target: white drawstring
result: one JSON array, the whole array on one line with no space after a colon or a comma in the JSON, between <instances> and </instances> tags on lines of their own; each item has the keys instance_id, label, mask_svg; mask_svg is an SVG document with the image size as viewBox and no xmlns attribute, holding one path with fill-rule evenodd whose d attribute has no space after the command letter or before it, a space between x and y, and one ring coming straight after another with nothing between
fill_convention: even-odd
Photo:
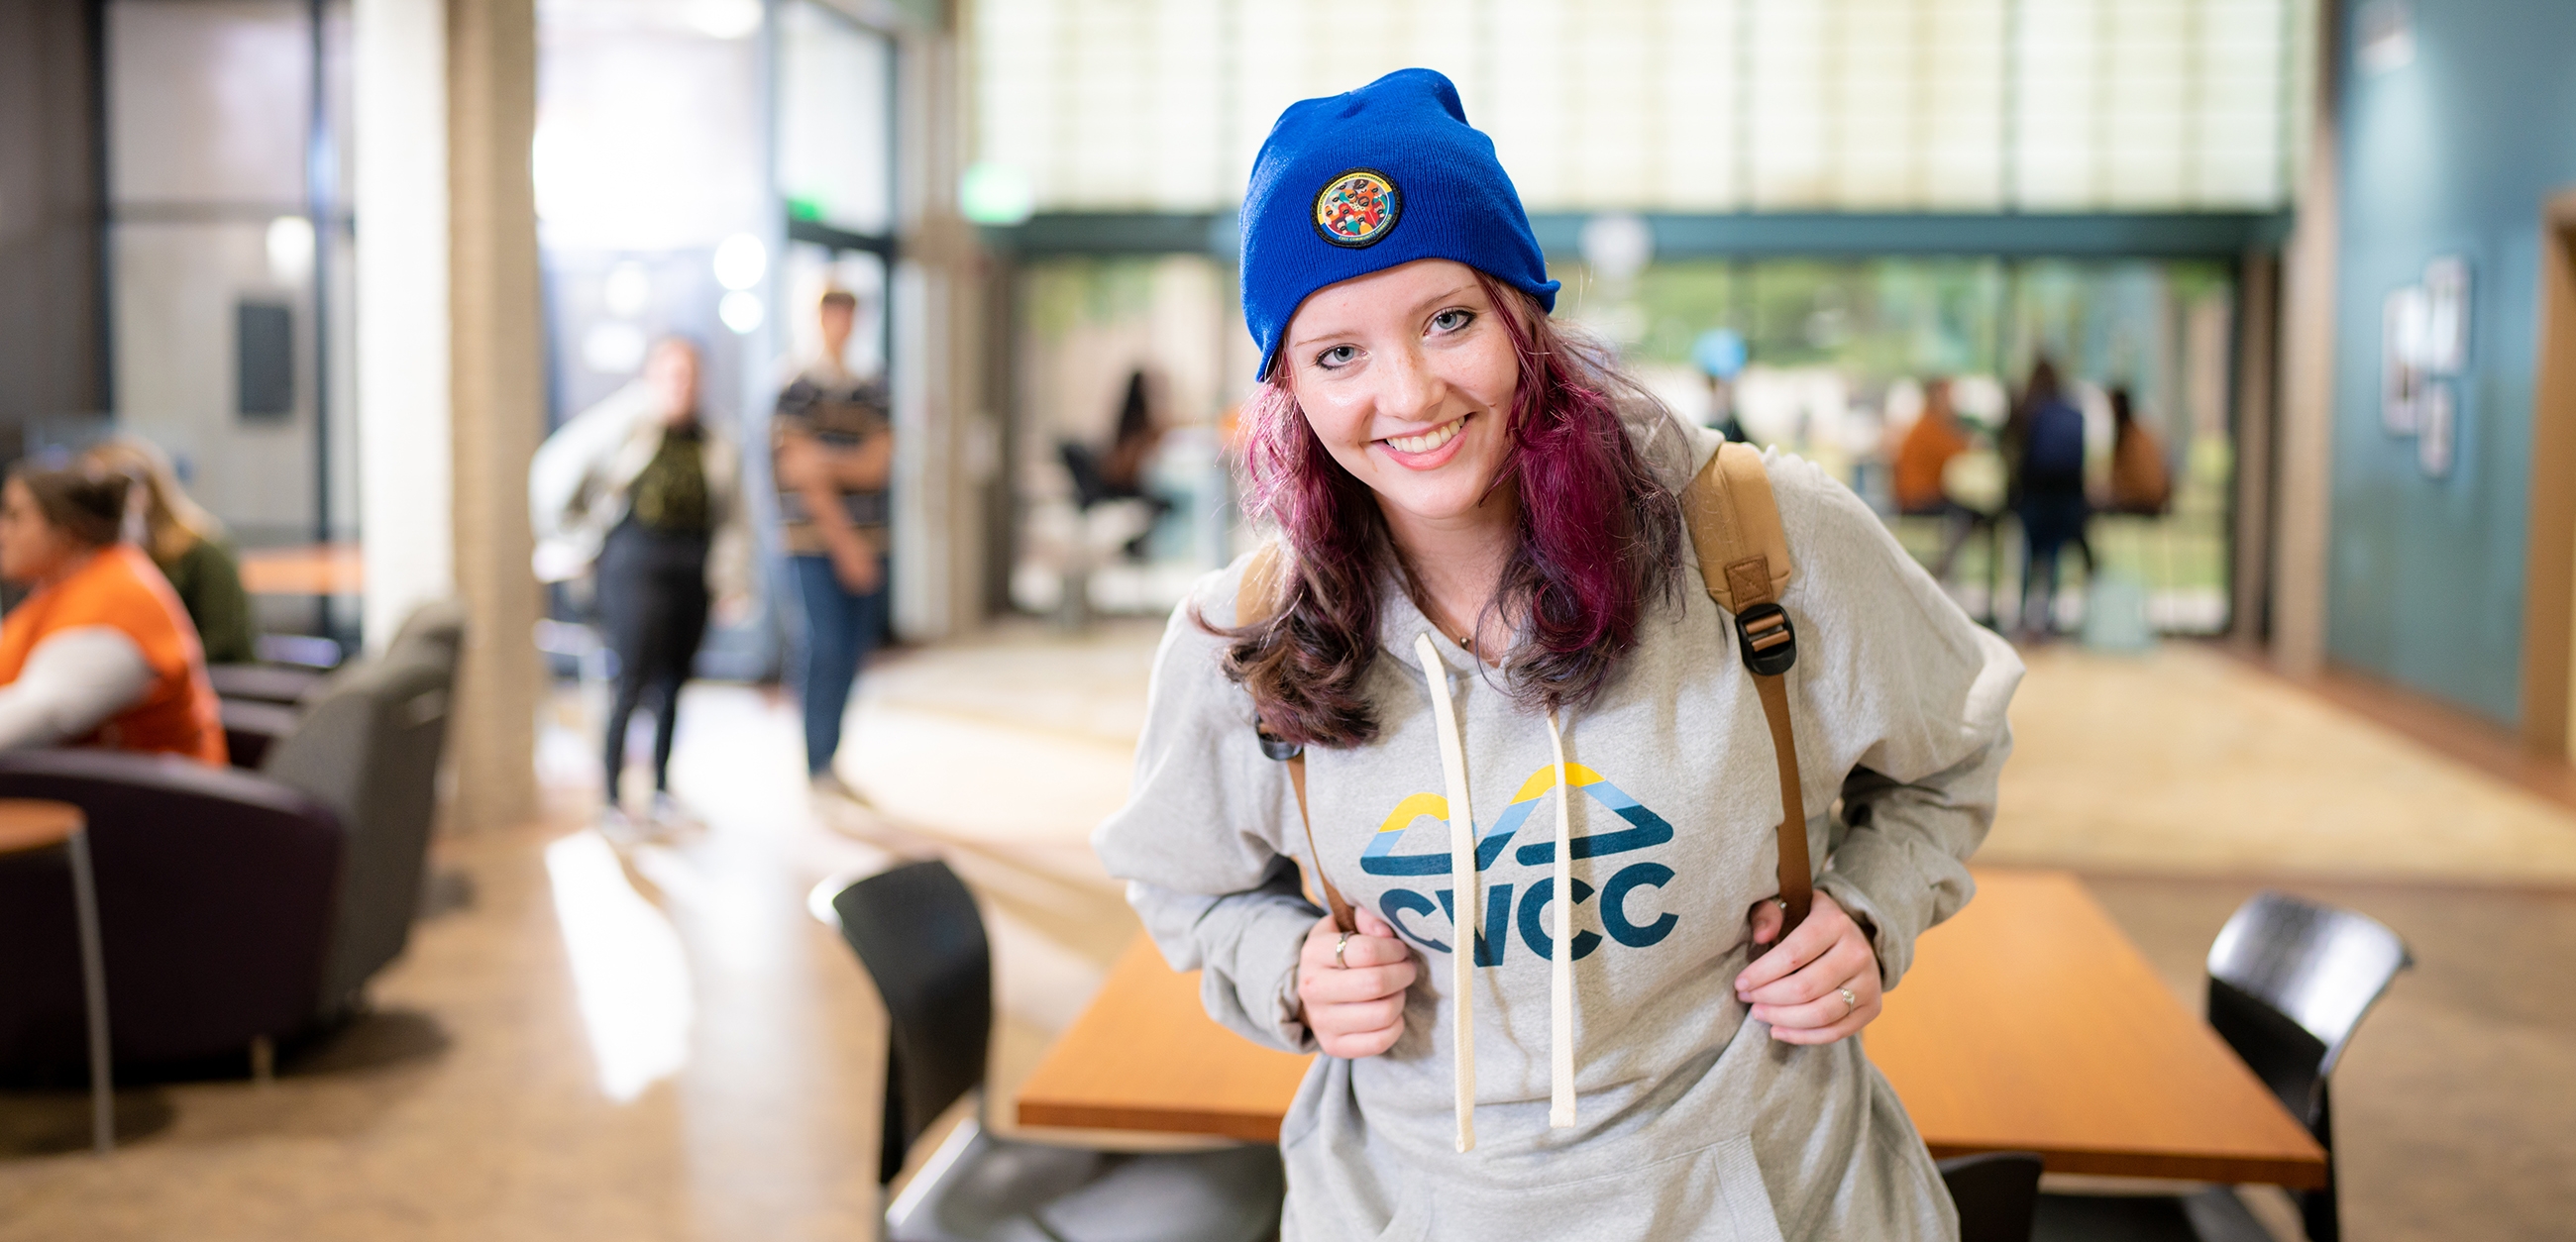
<instances>
[{"instance_id":1,"label":"white drawstring","mask_svg":"<svg viewBox=\"0 0 2576 1242\"><path fill-rule=\"evenodd\" d=\"M1474 1148L1473 1111L1476 1090L1473 1045L1474 936L1481 923L1477 916L1479 881L1474 823L1467 782L1463 744L1449 688L1446 666L1430 633L1418 634L1416 649L1426 679L1447 788L1452 857L1454 946L1453 955L1453 1055L1455 1067L1456 1149L1462 1154Z\"/></svg>"},{"instance_id":2,"label":"white drawstring","mask_svg":"<svg viewBox=\"0 0 2576 1242\"><path fill-rule=\"evenodd\" d=\"M1551 1128L1569 1128L1576 1125L1574 1073L1572 908L1575 902L1571 887L1570 810L1572 792L1557 713L1551 709L1548 723L1555 764L1556 796L1556 824L1553 881L1554 908L1551 983Z\"/></svg>"}]
</instances>

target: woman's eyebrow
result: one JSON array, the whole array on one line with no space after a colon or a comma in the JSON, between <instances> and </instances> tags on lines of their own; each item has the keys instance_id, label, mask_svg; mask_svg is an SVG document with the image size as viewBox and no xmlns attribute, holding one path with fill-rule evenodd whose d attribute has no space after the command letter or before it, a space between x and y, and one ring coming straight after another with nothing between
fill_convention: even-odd
<instances>
[{"instance_id":1,"label":"woman's eyebrow","mask_svg":"<svg viewBox=\"0 0 2576 1242\"><path fill-rule=\"evenodd\" d=\"M1468 281L1440 294L1421 300L1417 305L1417 310L1426 309L1436 304L1453 301L1476 288L1475 282Z\"/></svg>"},{"instance_id":2,"label":"woman's eyebrow","mask_svg":"<svg viewBox=\"0 0 2576 1242\"><path fill-rule=\"evenodd\" d=\"M1413 310L1418 314L1434 306L1456 300L1476 287L1474 281L1468 281L1441 293L1418 300ZM1322 340L1351 335L1348 330L1338 329L1315 332L1294 341L1288 348L1300 349Z\"/></svg>"},{"instance_id":3,"label":"woman's eyebrow","mask_svg":"<svg viewBox=\"0 0 2576 1242\"><path fill-rule=\"evenodd\" d=\"M1323 340L1353 335L1346 330L1337 327L1331 330L1315 332L1297 340L1287 347L1292 350L1300 350L1313 343Z\"/></svg>"}]
</instances>

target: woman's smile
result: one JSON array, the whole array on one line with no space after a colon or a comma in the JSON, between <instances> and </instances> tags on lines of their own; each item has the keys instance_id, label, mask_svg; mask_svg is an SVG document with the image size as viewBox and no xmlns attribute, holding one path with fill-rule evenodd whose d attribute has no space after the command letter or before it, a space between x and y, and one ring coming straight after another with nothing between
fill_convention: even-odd
<instances>
[{"instance_id":1,"label":"woman's smile","mask_svg":"<svg viewBox=\"0 0 2576 1242\"><path fill-rule=\"evenodd\" d=\"M1397 464L1416 471L1434 469L1455 457L1461 445L1464 427L1472 415L1463 415L1423 432L1381 438L1375 443Z\"/></svg>"}]
</instances>

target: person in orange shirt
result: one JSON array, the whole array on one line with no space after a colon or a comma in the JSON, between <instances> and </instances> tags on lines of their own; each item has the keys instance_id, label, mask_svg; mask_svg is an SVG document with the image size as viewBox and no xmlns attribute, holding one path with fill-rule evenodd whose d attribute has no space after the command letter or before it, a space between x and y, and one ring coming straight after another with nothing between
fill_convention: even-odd
<instances>
[{"instance_id":1,"label":"person in orange shirt","mask_svg":"<svg viewBox=\"0 0 2576 1242\"><path fill-rule=\"evenodd\" d=\"M1937 377L1924 384L1922 413L1907 430L1899 445L1893 471L1894 491L1900 513L1908 516L1945 514L1950 506L1941 484L1944 470L1950 460L1971 447L1969 436L1960 424L1952 405L1950 380Z\"/></svg>"},{"instance_id":2,"label":"person in orange shirt","mask_svg":"<svg viewBox=\"0 0 2576 1242\"><path fill-rule=\"evenodd\" d=\"M71 745L182 755L217 767L227 763L225 739L197 633L165 577L142 550L120 540L129 481L119 474L29 468L21 463L0 487L0 577L35 589L0 622L0 749Z\"/></svg>"},{"instance_id":3,"label":"person in orange shirt","mask_svg":"<svg viewBox=\"0 0 2576 1242\"><path fill-rule=\"evenodd\" d=\"M1959 552L1980 523L1990 520L1949 498L1944 487L1944 471L1952 460L1972 447L1970 436L1954 411L1951 380L1937 377L1924 384L1922 411L1899 442L1893 469L1893 490L1901 516L1937 516L1944 519L1943 544L1932 573L1936 580L1946 581Z\"/></svg>"}]
</instances>

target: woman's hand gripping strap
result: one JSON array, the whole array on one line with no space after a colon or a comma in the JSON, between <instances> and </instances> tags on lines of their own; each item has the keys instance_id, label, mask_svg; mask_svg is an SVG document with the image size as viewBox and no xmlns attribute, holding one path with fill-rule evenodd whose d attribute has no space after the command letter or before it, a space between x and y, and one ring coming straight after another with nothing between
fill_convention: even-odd
<instances>
[{"instance_id":1,"label":"woman's hand gripping strap","mask_svg":"<svg viewBox=\"0 0 2576 1242\"><path fill-rule=\"evenodd\" d=\"M1784 676L1796 661L1795 629L1779 602L1793 573L1784 532L1760 450L1732 441L1719 447L1684 491L1683 506L1707 590L1719 607L1732 615L1741 655L1756 684L1774 746L1783 812L1777 831L1779 892L1786 908L1782 939L1805 919L1812 904L1812 880L1801 782Z\"/></svg>"},{"instance_id":2,"label":"woman's hand gripping strap","mask_svg":"<svg viewBox=\"0 0 2576 1242\"><path fill-rule=\"evenodd\" d=\"M1355 934L1358 930L1352 907L1327 877L1313 833L1308 809L1306 764L1301 745L1276 736L1263 727L1256 712L1256 732L1264 755L1287 766L1302 826L1309 845L1308 871L1319 887L1339 931ZM1268 543L1259 548L1247 564L1237 594L1236 627L1247 627L1271 620L1276 607L1285 557L1277 543Z\"/></svg>"}]
</instances>

